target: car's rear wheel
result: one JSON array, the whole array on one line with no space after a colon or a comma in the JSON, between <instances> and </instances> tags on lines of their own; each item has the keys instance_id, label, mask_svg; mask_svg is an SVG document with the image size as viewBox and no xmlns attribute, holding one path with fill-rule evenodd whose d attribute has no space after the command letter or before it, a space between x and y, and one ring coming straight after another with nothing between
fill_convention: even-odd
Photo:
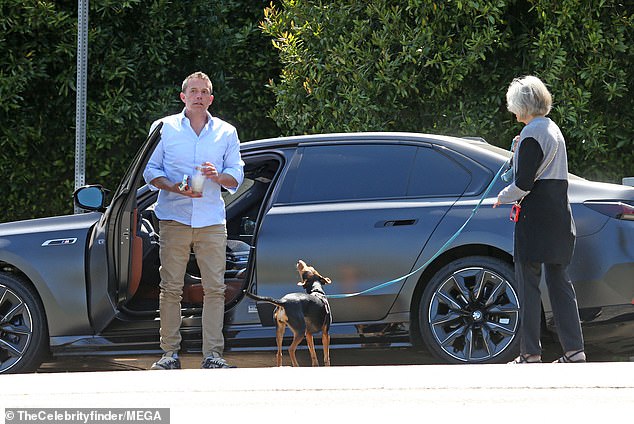
<instances>
[{"instance_id":1,"label":"car's rear wheel","mask_svg":"<svg viewBox=\"0 0 634 424\"><path fill-rule=\"evenodd\" d=\"M513 270L510 264L495 258L474 256L453 261L442 268L430 281L424 291L420 301L419 324L423 341L432 354L445 363L496 363L510 360L516 352L518 343L517 333L519 329L519 302Z\"/></svg>"},{"instance_id":2,"label":"car's rear wheel","mask_svg":"<svg viewBox=\"0 0 634 424\"><path fill-rule=\"evenodd\" d=\"M26 283L12 275L6 274L0 274L0 373L30 372L36 370L41 363L46 350L46 339L47 333L41 304L38 297Z\"/></svg>"}]
</instances>

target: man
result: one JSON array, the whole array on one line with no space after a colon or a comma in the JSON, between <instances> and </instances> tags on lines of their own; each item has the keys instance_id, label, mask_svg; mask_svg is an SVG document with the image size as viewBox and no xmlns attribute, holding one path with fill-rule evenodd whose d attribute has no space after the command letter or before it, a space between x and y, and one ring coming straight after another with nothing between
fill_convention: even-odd
<instances>
[{"instance_id":1,"label":"man","mask_svg":"<svg viewBox=\"0 0 634 424\"><path fill-rule=\"evenodd\" d=\"M202 318L202 368L231 368L223 358L224 344L223 334L226 246L227 234L224 202L221 196L221 187L233 193L242 182L244 164L240 156L239 141L236 129L231 125L211 115L208 110L213 101L212 84L208 76L201 72L194 72L183 81L180 97L185 106L181 113L165 117L153 123L151 130L162 121L161 138L144 171L144 178L153 190L160 190L155 212L160 222L160 244L161 276L159 305L160 313L160 345L165 354L150 368L160 370L179 369L181 365L178 355L180 349L181 301L186 267L192 248L200 269L204 294ZM192 176L198 169L205 177L202 192L192 190L189 184L182 184L184 175Z\"/></svg>"}]
</instances>

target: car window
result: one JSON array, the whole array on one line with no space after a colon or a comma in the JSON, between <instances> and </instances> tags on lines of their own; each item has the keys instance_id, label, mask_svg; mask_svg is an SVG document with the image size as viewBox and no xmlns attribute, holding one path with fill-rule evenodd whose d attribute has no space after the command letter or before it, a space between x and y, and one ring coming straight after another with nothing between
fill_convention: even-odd
<instances>
[{"instance_id":1,"label":"car window","mask_svg":"<svg viewBox=\"0 0 634 424\"><path fill-rule=\"evenodd\" d=\"M471 175L467 170L441 152L430 148L426 148L420 147L417 152L407 192L408 197L433 196L456 196L462 194L471 180Z\"/></svg>"},{"instance_id":2,"label":"car window","mask_svg":"<svg viewBox=\"0 0 634 424\"><path fill-rule=\"evenodd\" d=\"M371 144L362 146L354 145L313 146L304 148L300 165L297 173L291 201L292 203L354 200L384 198L404 197L407 189L409 175L416 155L416 146Z\"/></svg>"},{"instance_id":3,"label":"car window","mask_svg":"<svg viewBox=\"0 0 634 424\"><path fill-rule=\"evenodd\" d=\"M244 194L248 192L254 184L254 180L247 177L245 177L242 183L235 193L230 193L229 191L225 190L222 191L222 196L225 203L227 207L237 200L241 198Z\"/></svg>"}]
</instances>

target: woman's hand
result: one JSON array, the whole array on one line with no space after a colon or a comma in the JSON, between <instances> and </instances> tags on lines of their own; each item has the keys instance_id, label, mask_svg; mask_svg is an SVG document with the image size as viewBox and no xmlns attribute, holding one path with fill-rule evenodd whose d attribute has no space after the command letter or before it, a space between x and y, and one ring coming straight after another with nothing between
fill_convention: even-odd
<instances>
[{"instance_id":1,"label":"woman's hand","mask_svg":"<svg viewBox=\"0 0 634 424\"><path fill-rule=\"evenodd\" d=\"M519 135L518 135L514 137L512 141L511 152L514 152L516 148L518 143L519 143L520 137Z\"/></svg>"}]
</instances>

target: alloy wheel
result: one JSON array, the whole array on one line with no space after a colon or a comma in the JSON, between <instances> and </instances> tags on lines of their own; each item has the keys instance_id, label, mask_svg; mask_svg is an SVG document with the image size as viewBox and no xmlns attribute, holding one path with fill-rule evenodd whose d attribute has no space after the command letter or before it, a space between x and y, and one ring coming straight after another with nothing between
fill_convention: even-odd
<instances>
[{"instance_id":1,"label":"alloy wheel","mask_svg":"<svg viewBox=\"0 0 634 424\"><path fill-rule=\"evenodd\" d=\"M33 334L33 324L30 309L23 299L14 292L4 285L0 284L0 373L6 372L14 366L22 359L30 344Z\"/></svg>"},{"instance_id":2,"label":"alloy wheel","mask_svg":"<svg viewBox=\"0 0 634 424\"><path fill-rule=\"evenodd\" d=\"M456 271L436 287L431 297L428 312L428 324L437 346L443 353L460 362L489 362L506 350L515 338L519 327L519 300L516 291L508 280L493 270L481 267L468 267Z\"/></svg>"}]
</instances>

